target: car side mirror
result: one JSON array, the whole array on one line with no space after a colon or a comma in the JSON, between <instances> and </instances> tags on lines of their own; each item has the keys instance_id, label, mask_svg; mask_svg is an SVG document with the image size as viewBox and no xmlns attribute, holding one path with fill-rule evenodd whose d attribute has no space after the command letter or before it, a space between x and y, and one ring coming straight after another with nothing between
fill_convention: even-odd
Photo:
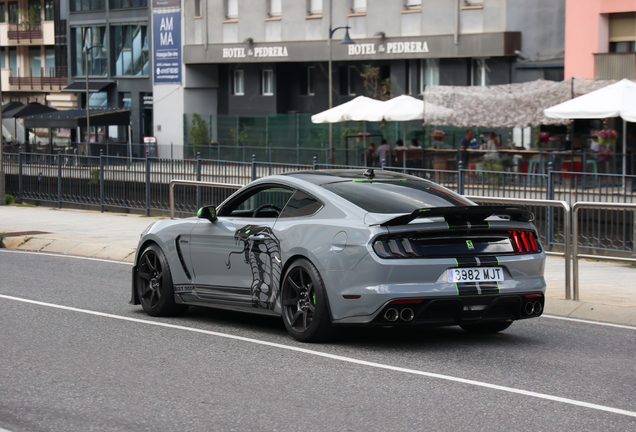
<instances>
[{"instance_id":1,"label":"car side mirror","mask_svg":"<svg viewBox=\"0 0 636 432\"><path fill-rule=\"evenodd\" d=\"M216 213L216 209L214 205L209 205L211 206L205 206L200 208L197 213L197 217L209 220L210 222L214 222L217 218Z\"/></svg>"}]
</instances>

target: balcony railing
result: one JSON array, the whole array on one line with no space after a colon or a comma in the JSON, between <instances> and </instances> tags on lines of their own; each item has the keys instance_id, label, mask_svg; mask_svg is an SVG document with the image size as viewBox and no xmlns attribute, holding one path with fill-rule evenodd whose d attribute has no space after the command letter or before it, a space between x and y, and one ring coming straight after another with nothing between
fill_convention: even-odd
<instances>
[{"instance_id":1,"label":"balcony railing","mask_svg":"<svg viewBox=\"0 0 636 432\"><path fill-rule=\"evenodd\" d=\"M106 0L70 0L70 11L72 12L95 11L106 10Z\"/></svg>"},{"instance_id":2,"label":"balcony railing","mask_svg":"<svg viewBox=\"0 0 636 432\"><path fill-rule=\"evenodd\" d=\"M20 76L20 69L17 70L17 76L9 76L9 83L12 88L9 90L26 90L40 91L51 90L49 91L57 90L68 85L67 71L67 67L52 67L48 68L41 68L40 72L42 76L33 76L33 70L29 69L29 76ZM48 71L48 76L45 76L45 71Z\"/></svg>"},{"instance_id":3,"label":"balcony railing","mask_svg":"<svg viewBox=\"0 0 636 432\"><path fill-rule=\"evenodd\" d=\"M148 7L148 0L109 0L109 9L114 9L137 8Z\"/></svg>"},{"instance_id":4,"label":"balcony railing","mask_svg":"<svg viewBox=\"0 0 636 432\"><path fill-rule=\"evenodd\" d=\"M19 42L22 41L27 41L32 42L35 40L42 40L43 38L42 24L40 23L26 24L28 23L10 23L7 34L8 39Z\"/></svg>"},{"instance_id":5,"label":"balcony railing","mask_svg":"<svg viewBox=\"0 0 636 432\"><path fill-rule=\"evenodd\" d=\"M636 78L636 53L630 52L628 53L599 53L595 54L596 74L596 79L608 79L619 80L625 78L632 80Z\"/></svg>"}]
</instances>

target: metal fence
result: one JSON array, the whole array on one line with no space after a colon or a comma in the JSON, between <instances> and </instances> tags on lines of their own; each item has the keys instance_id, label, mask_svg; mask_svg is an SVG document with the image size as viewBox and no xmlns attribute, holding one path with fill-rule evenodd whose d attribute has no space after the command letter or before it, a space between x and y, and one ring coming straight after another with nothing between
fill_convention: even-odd
<instances>
[{"instance_id":1,"label":"metal fence","mask_svg":"<svg viewBox=\"0 0 636 432\"><path fill-rule=\"evenodd\" d=\"M318 157L313 158L312 164L303 165L267 162L253 157L251 162L224 161L205 159L134 158L103 155L97 157L60 154L56 155L33 153L5 153L3 159L3 166L6 176L6 192L18 198L18 202L29 200L55 203L60 207L65 203L91 206L134 209L146 212L169 210L169 183L173 179L239 184L244 185L255 179L269 175L298 170L363 168L349 165L328 165L320 163ZM474 196L563 201L571 206L579 200L618 203L636 203L636 176L554 171L549 163L547 174L534 174L463 169L453 170L383 167L387 169L428 179L461 194ZM635 222L631 214L622 210L604 208L600 209L581 209L579 213L579 246L583 252L597 255L620 254L630 257L634 252ZM563 210L557 207L536 206L528 205L533 212L542 243L548 251L562 252L568 239L563 224ZM230 195L227 189L203 188L185 185L175 190L175 208L180 216L193 215L202 204L218 204Z\"/></svg>"}]
</instances>

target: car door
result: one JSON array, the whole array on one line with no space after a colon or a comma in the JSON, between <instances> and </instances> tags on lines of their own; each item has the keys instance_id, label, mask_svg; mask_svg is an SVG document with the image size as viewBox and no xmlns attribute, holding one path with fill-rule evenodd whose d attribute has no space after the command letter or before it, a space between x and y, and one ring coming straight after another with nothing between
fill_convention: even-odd
<instances>
[{"instance_id":1,"label":"car door","mask_svg":"<svg viewBox=\"0 0 636 432\"><path fill-rule=\"evenodd\" d=\"M190 234L190 250L194 283L199 297L212 302L230 303L270 309L276 293L272 288L273 284L271 269L280 265L279 244L272 229L278 216L293 193L291 188L273 184L257 185L248 189L234 198L219 209L217 220L213 222L201 219Z\"/></svg>"}]
</instances>

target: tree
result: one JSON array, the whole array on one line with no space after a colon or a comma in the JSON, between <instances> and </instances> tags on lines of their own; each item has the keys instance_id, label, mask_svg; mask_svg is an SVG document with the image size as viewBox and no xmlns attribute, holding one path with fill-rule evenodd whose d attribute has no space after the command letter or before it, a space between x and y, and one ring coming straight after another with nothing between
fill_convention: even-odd
<instances>
[{"instance_id":1,"label":"tree","mask_svg":"<svg viewBox=\"0 0 636 432\"><path fill-rule=\"evenodd\" d=\"M364 80L364 86L368 97L380 100L389 100L391 93L391 81L389 77L381 81L380 74L380 68L369 65L363 65L363 71L360 75Z\"/></svg>"},{"instance_id":2,"label":"tree","mask_svg":"<svg viewBox=\"0 0 636 432\"><path fill-rule=\"evenodd\" d=\"M199 152L201 147L210 144L209 129L207 124L200 114L194 113L192 119L192 126L190 130L190 134L194 148L195 153Z\"/></svg>"}]
</instances>

